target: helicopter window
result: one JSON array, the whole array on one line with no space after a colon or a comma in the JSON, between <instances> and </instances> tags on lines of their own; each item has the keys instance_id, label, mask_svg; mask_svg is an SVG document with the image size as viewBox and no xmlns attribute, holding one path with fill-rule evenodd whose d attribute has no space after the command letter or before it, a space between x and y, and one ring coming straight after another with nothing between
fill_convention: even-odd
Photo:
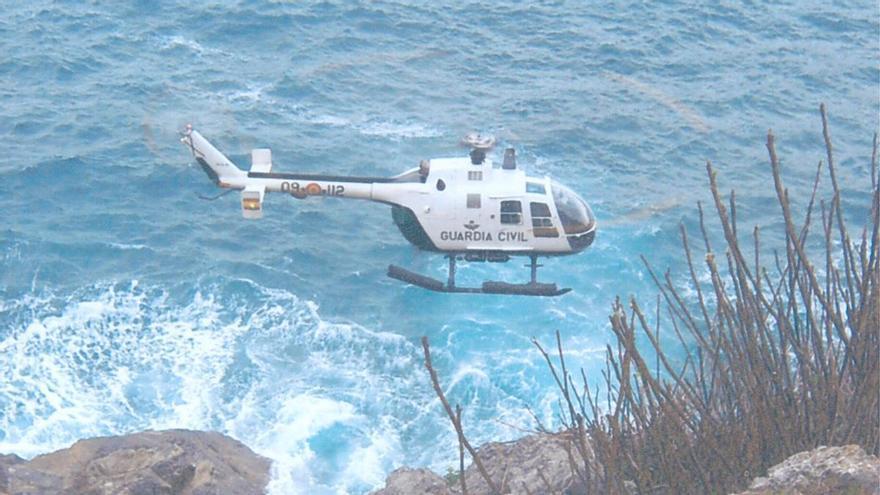
<instances>
[{"instance_id":1,"label":"helicopter window","mask_svg":"<svg viewBox=\"0 0 880 495\"><path fill-rule=\"evenodd\" d=\"M502 201L500 209L500 220L502 224L522 224L522 206L520 201Z\"/></svg>"},{"instance_id":2,"label":"helicopter window","mask_svg":"<svg viewBox=\"0 0 880 495\"><path fill-rule=\"evenodd\" d=\"M482 171L468 171L468 180L482 181Z\"/></svg>"},{"instance_id":3,"label":"helicopter window","mask_svg":"<svg viewBox=\"0 0 880 495\"><path fill-rule=\"evenodd\" d=\"M441 179L439 179L436 184L436 188L438 191L442 191L445 190L446 186L444 181Z\"/></svg>"},{"instance_id":4,"label":"helicopter window","mask_svg":"<svg viewBox=\"0 0 880 495\"><path fill-rule=\"evenodd\" d=\"M546 190L544 185L539 183L531 182L527 182L526 187L526 192L529 193L546 194Z\"/></svg>"},{"instance_id":5,"label":"helicopter window","mask_svg":"<svg viewBox=\"0 0 880 495\"><path fill-rule=\"evenodd\" d=\"M481 208L481 194L467 194L467 208Z\"/></svg>"},{"instance_id":6,"label":"helicopter window","mask_svg":"<svg viewBox=\"0 0 880 495\"><path fill-rule=\"evenodd\" d=\"M549 206L545 203L532 202L530 205L530 212L532 217L533 233L534 237L558 237L559 235L557 229L553 226L552 217Z\"/></svg>"},{"instance_id":7,"label":"helicopter window","mask_svg":"<svg viewBox=\"0 0 880 495\"><path fill-rule=\"evenodd\" d=\"M548 218L552 216L550 212L549 206L545 203L531 202L530 207L531 213L533 218L540 217L546 217Z\"/></svg>"},{"instance_id":8,"label":"helicopter window","mask_svg":"<svg viewBox=\"0 0 880 495\"><path fill-rule=\"evenodd\" d=\"M586 232L594 227L595 221L592 212L585 202L575 193L570 189L554 181L551 185L554 199L559 217L562 227L566 234L581 234Z\"/></svg>"}]
</instances>

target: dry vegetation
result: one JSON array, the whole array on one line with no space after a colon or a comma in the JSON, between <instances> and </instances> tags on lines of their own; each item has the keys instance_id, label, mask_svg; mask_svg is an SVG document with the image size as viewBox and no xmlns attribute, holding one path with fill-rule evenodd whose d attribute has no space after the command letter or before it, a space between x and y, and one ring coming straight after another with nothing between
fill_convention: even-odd
<instances>
[{"instance_id":1,"label":"dry vegetation","mask_svg":"<svg viewBox=\"0 0 880 495\"><path fill-rule=\"evenodd\" d=\"M659 327L652 328L644 311L634 299L626 305L617 299L609 322L618 342L607 347L607 368L604 387L591 389L582 370L576 379L567 367L559 334L553 357L536 341L560 390L563 425L573 439L568 455L580 487L592 493L731 493L790 455L822 445L858 444L874 455L880 454L880 259L880 189L877 176L877 136L872 157L870 218L855 238L851 237L842 208L824 105L821 114L828 161L820 164L812 194L802 220L795 219L780 171L772 131L766 140L772 174L787 244L769 260L763 259L757 226L748 241L739 240L734 192L726 199L720 194L712 164L707 164L709 184L724 237L723 246L713 246L705 226L703 208L699 208L702 243L695 247L682 225L681 238L690 279L687 298L668 273L661 276L644 260L664 302L656 307L657 322L664 307L666 327L681 343L673 354L659 346ZM432 368L427 340L423 339L426 361L436 389L458 434L463 470L465 450L480 464L461 427L460 412L449 407ZM823 167L828 171L833 195L827 202L816 198ZM702 252L711 283L701 282L695 262L697 248ZM490 488L503 491L503 481L486 479Z\"/></svg>"}]
</instances>

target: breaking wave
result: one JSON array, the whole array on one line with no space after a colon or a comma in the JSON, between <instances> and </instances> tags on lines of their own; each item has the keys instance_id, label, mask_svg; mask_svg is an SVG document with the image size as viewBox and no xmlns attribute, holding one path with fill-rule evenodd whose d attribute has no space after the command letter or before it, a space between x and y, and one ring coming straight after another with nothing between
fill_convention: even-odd
<instances>
[{"instance_id":1,"label":"breaking wave","mask_svg":"<svg viewBox=\"0 0 880 495\"><path fill-rule=\"evenodd\" d=\"M0 344L0 371L6 378L0 385L0 452L14 452L28 457L65 447L81 438L150 429L179 427L218 430L241 440L260 453L274 460L271 493L312 493L365 490L381 484L390 466L402 462L401 437L408 429L389 413L415 417L431 396L411 396L416 387L412 370L419 365L417 349L402 336L374 332L354 324L326 322L320 318L316 305L287 292L264 288L244 279L227 283L170 290L134 282L86 287L66 296L53 294L27 295L6 302L0 310L0 320L8 330Z\"/></svg>"}]
</instances>

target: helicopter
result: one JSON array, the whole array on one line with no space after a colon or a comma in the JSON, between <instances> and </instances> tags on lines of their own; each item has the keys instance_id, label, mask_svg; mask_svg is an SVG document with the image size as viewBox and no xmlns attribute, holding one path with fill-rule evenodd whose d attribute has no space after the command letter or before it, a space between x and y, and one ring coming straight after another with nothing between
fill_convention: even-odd
<instances>
[{"instance_id":1,"label":"helicopter","mask_svg":"<svg viewBox=\"0 0 880 495\"><path fill-rule=\"evenodd\" d=\"M405 239L422 250L444 254L448 261L448 276L446 282L390 264L386 275L400 281L436 292L541 296L559 296L572 290L537 281L538 257L571 255L585 250L595 239L597 222L588 204L574 191L550 178L529 176L517 166L515 148L506 148L501 165L497 165L486 155L495 145L495 138L474 133L466 136L461 143L470 148L469 156L423 160L417 166L393 177L362 177L274 172L270 149L252 149L250 171L240 169L189 124L180 139L210 179L221 188L241 191L241 210L245 219L262 218L265 194L280 191L300 200L317 196L368 200L390 205L393 221ZM529 257L530 281L525 283L486 281L476 288L456 285L456 261L481 262L506 262L516 255Z\"/></svg>"}]
</instances>

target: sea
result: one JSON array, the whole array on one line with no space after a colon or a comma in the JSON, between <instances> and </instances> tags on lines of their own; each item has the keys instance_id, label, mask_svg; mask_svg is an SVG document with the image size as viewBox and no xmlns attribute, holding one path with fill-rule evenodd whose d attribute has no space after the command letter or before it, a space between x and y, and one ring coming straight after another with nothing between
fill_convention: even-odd
<instances>
[{"instance_id":1,"label":"sea","mask_svg":"<svg viewBox=\"0 0 880 495\"><path fill-rule=\"evenodd\" d=\"M844 211L856 230L865 224L870 205L872 141L880 113L880 10L874 1L819 2L616 1L462 2L46 1L4 2L0 14L0 449L28 458L69 446L78 439L164 428L216 429L272 460L270 494L362 494L383 486L386 475L400 466L427 467L443 474L458 464L457 440L424 368L420 338L427 335L441 384L451 403L462 405L464 431L472 444L523 437L538 426L559 427L559 392L532 338L552 349L559 331L569 367L601 389L607 348L617 349L608 319L616 297L626 306L636 299L654 325L658 292L641 257L689 294L678 226L699 236L698 202L703 202L709 236L721 241L705 168L711 160L724 196L735 190L740 235L748 244L753 226L760 224L762 248L770 252L785 246L765 142L772 128L797 218L802 219L818 163L826 160L818 105L827 106ZM526 172L563 181L588 201L600 222L595 244L579 255L542 260L539 278L574 290L558 298L439 294L386 278L389 263L444 279L447 260L409 245L393 225L388 205L331 198L266 197L262 221L243 220L237 192L211 200L218 192L177 139L190 123L244 169L249 167L251 148L270 147L277 171L389 176L417 166L421 159L466 155L459 141L468 131L495 135L501 149L512 146ZM460 263L458 284L527 280L525 258L505 263ZM684 352L668 325L660 325L661 341L671 357ZM818 195L830 198L826 167Z\"/></svg>"}]
</instances>

